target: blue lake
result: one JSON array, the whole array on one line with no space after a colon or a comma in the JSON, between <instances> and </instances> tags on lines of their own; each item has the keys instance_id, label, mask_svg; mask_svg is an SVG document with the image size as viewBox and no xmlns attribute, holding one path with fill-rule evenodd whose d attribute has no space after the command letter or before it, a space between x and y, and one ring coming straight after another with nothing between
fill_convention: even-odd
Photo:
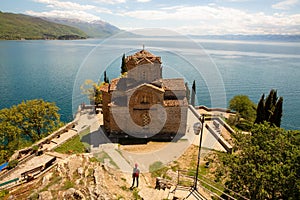
<instances>
[{"instance_id":1,"label":"blue lake","mask_svg":"<svg viewBox=\"0 0 300 200\"><path fill-rule=\"evenodd\" d=\"M40 98L56 103L60 108L61 120L70 121L77 106L83 101L87 101L86 97L80 93L80 86L87 78L96 81L102 78L102 74L105 69L110 79L119 77L122 52L128 55L142 48L142 43L153 53L162 57L164 77L184 77L190 86L195 79L197 83L197 96L199 105L218 107L226 107L229 100L234 96L240 94L248 95L256 104L263 93L267 94L272 88L277 89L278 95L284 97L284 109L282 127L289 129L300 129L300 43L284 42L269 42L214 40L195 39L190 43L180 39L172 38L150 38L146 39L121 40L110 42L99 40L53 41L0 41L0 88L1 94L0 109L17 104L24 100Z\"/></svg>"}]
</instances>

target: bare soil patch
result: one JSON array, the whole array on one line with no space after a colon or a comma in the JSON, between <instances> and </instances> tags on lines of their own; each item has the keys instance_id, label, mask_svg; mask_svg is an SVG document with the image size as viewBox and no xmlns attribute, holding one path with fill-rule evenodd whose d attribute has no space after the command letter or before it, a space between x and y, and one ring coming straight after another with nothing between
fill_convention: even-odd
<instances>
[{"instance_id":1,"label":"bare soil patch","mask_svg":"<svg viewBox=\"0 0 300 200\"><path fill-rule=\"evenodd\" d=\"M160 149L165 147L165 146L169 144L166 142L153 142L151 141L146 144L142 144L128 145L120 145L120 149L126 151L134 153L144 153L156 151Z\"/></svg>"}]
</instances>

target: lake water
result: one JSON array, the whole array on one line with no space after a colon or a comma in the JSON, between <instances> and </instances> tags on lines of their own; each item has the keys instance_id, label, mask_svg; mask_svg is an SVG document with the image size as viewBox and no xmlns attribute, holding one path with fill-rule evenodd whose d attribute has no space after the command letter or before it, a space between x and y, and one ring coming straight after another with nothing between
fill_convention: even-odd
<instances>
[{"instance_id":1,"label":"lake water","mask_svg":"<svg viewBox=\"0 0 300 200\"><path fill-rule=\"evenodd\" d=\"M141 49L143 44L153 53L162 57L164 77L184 77L190 86L195 79L197 86L197 99L199 105L218 107L226 107L229 100L234 96L240 94L248 95L256 104L263 93L268 93L272 88L277 89L278 95L284 97L284 109L282 127L289 129L300 129L300 43L284 42L272 42L205 40L196 39L188 42L179 38L141 38L132 40L118 39L113 41L93 40L63 41L0 41L0 88L1 94L0 109L17 104L24 100L39 98L56 103L60 108L61 120L70 121L76 108L82 101L86 101L86 97L81 94L79 88L85 79L91 79L95 81L100 80L105 69L110 79L118 77L120 72L120 60L123 53L129 54Z\"/></svg>"}]
</instances>

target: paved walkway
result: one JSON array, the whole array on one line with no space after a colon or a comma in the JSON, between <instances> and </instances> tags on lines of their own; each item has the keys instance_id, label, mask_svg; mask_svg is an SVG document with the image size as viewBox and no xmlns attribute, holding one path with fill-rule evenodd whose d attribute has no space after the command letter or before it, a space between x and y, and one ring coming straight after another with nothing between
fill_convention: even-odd
<instances>
[{"instance_id":1,"label":"paved walkway","mask_svg":"<svg viewBox=\"0 0 300 200\"><path fill-rule=\"evenodd\" d=\"M135 153L123 150L121 152L124 158L129 162L132 167L135 163L139 163L140 169L145 172L149 172L149 166L154 163L158 161L166 164L179 158L191 144L193 144L199 147L200 135L195 135L194 129L194 125L200 121L193 115L193 114L189 109L187 120L187 128L185 136L176 142L171 142L160 149L151 152L145 153ZM202 143L202 147L209 149L213 149L221 151L226 151L219 143L211 133L204 127ZM210 151L202 151L202 154Z\"/></svg>"},{"instance_id":2,"label":"paved walkway","mask_svg":"<svg viewBox=\"0 0 300 200\"><path fill-rule=\"evenodd\" d=\"M43 165L49 161L53 158L53 156L42 154L44 155L38 156L36 156L22 164L17 166L13 172L13 173L10 174L2 179L1 182L5 182L16 178L21 178L21 174L29 170L33 169L42 165Z\"/></svg>"},{"instance_id":3,"label":"paved walkway","mask_svg":"<svg viewBox=\"0 0 300 200\"><path fill-rule=\"evenodd\" d=\"M91 153L97 153L101 151L105 151L118 166L120 170L124 172L131 173L132 167L137 162L142 172L148 172L150 165L156 162L162 162L164 165L180 157L191 144L199 146L200 135L195 135L195 124L200 122L199 121L196 116L188 109L187 123L187 127L185 136L179 140L175 142L171 142L166 145L162 148L151 152L141 153L135 153L119 149L117 145L111 142L99 126L103 124L103 115L100 114L96 115L89 111L84 111L80 117L78 123L77 128L79 132L89 126L90 128L90 134L83 136L82 141L87 143L91 145ZM203 133L202 147L209 149L213 149L221 151L225 151L225 150L208 130L205 127Z\"/></svg>"}]
</instances>

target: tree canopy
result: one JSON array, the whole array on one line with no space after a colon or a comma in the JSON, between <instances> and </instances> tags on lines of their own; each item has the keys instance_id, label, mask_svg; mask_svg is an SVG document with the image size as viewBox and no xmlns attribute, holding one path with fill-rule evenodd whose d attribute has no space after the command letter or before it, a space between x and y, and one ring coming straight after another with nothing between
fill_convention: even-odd
<instances>
[{"instance_id":1,"label":"tree canopy","mask_svg":"<svg viewBox=\"0 0 300 200\"><path fill-rule=\"evenodd\" d=\"M0 140L1 150L0 161L6 160L14 151L27 145L31 144L40 139L46 136L50 133L54 131L61 126L60 117L59 112L58 114L59 109L54 103L46 102L42 100L36 99L38 100L32 100L24 101L20 104L12 107L8 109L4 109L0 110Z\"/></svg>"},{"instance_id":2,"label":"tree canopy","mask_svg":"<svg viewBox=\"0 0 300 200\"><path fill-rule=\"evenodd\" d=\"M106 71L104 71L104 81L105 83L109 83L109 79L106 73Z\"/></svg>"},{"instance_id":3,"label":"tree canopy","mask_svg":"<svg viewBox=\"0 0 300 200\"><path fill-rule=\"evenodd\" d=\"M99 82L98 84L93 81L88 79L89 80L85 80L85 81L81 86L80 88L82 92L82 94L87 95L90 101L90 104L93 105L98 105L102 103L102 93L100 89L104 84L109 84L105 82ZM106 75L106 71L104 74L104 80L108 81L109 83L109 80Z\"/></svg>"},{"instance_id":4,"label":"tree canopy","mask_svg":"<svg viewBox=\"0 0 300 200\"><path fill-rule=\"evenodd\" d=\"M191 101L191 105L194 106L195 106L195 102L196 92L196 83L194 79L192 87Z\"/></svg>"},{"instance_id":5,"label":"tree canopy","mask_svg":"<svg viewBox=\"0 0 300 200\"><path fill-rule=\"evenodd\" d=\"M263 124L254 124L252 131L252 135L239 135L235 153L231 154L222 154L221 158L222 166L219 170L219 175L225 175L226 185L228 188L237 192L250 199L260 200L267 199L297 199L300 195L300 145L300 131L289 131L273 126L268 123Z\"/></svg>"},{"instance_id":6,"label":"tree canopy","mask_svg":"<svg viewBox=\"0 0 300 200\"><path fill-rule=\"evenodd\" d=\"M264 93L262 96L258 104L256 115L255 123L263 123L264 121L269 122L273 125L280 127L281 123L281 119L283 110L283 97L277 97L277 91L273 89L272 89L266 99L265 98Z\"/></svg>"},{"instance_id":7,"label":"tree canopy","mask_svg":"<svg viewBox=\"0 0 300 200\"><path fill-rule=\"evenodd\" d=\"M237 95L232 98L229 103L229 108L237 112L241 115L241 117L247 120L254 121L256 113L256 105L250 100L248 96L244 95Z\"/></svg>"},{"instance_id":8,"label":"tree canopy","mask_svg":"<svg viewBox=\"0 0 300 200\"><path fill-rule=\"evenodd\" d=\"M126 64L126 60L125 55L124 53L122 57L121 68L121 74L123 74L127 72L128 70Z\"/></svg>"}]
</instances>

